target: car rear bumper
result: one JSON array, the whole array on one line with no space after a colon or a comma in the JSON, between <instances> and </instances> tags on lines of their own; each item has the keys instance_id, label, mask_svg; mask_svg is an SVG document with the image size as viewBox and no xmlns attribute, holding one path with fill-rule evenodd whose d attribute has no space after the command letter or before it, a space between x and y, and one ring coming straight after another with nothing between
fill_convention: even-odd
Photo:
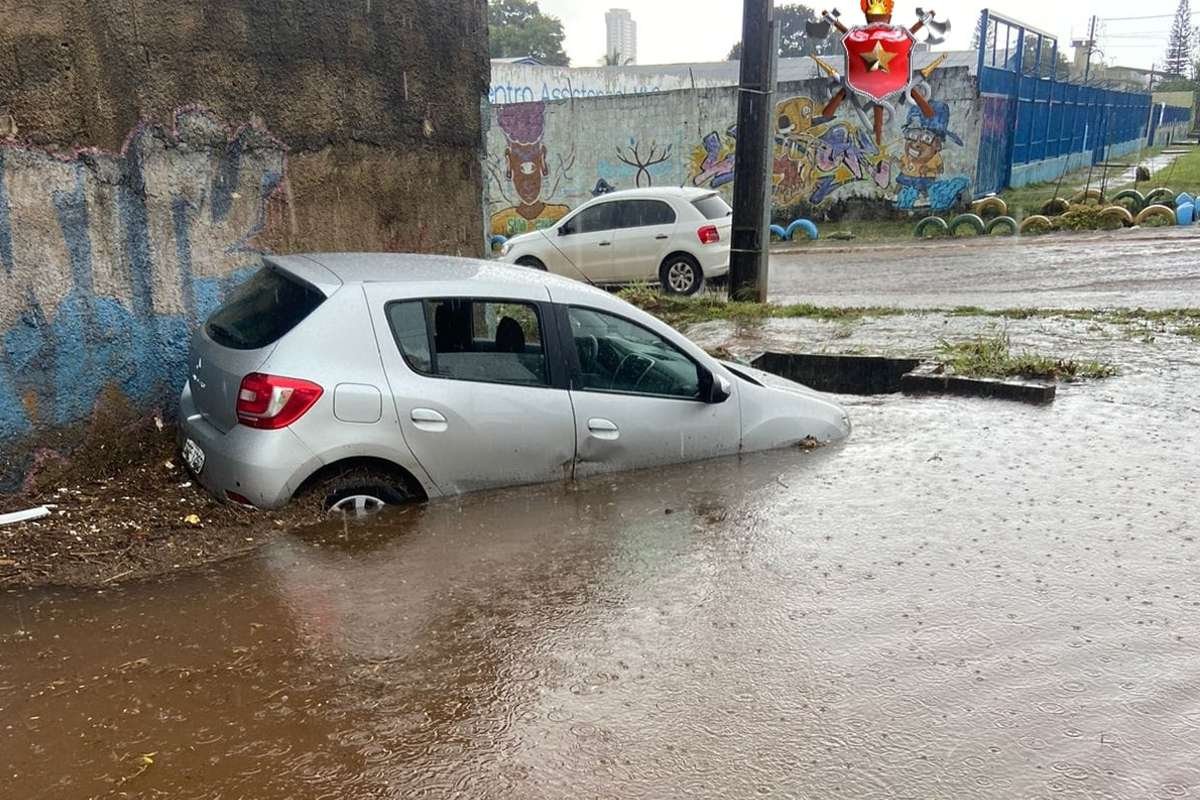
<instances>
[{"instance_id":1,"label":"car rear bumper","mask_svg":"<svg viewBox=\"0 0 1200 800\"><path fill-rule=\"evenodd\" d=\"M271 431L254 429L238 425L224 433L212 425L197 411L189 389L185 386L180 401L179 444L191 439L204 453L204 465L198 474L193 473L198 483L218 499L227 503L231 499L227 493L233 492L249 500L253 506L264 509L276 509L287 503L305 478L320 467L320 462L290 429Z\"/></svg>"},{"instance_id":2,"label":"car rear bumper","mask_svg":"<svg viewBox=\"0 0 1200 800\"><path fill-rule=\"evenodd\" d=\"M701 251L700 256L701 267L706 279L719 278L728 275L730 267L730 249L727 245L723 247L716 247L710 250L706 249Z\"/></svg>"}]
</instances>

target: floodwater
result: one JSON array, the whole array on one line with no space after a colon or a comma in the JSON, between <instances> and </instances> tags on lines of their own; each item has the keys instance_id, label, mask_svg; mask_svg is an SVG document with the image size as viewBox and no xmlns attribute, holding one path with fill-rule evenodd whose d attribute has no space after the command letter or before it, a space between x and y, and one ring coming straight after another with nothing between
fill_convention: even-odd
<instances>
[{"instance_id":1,"label":"floodwater","mask_svg":"<svg viewBox=\"0 0 1200 800\"><path fill-rule=\"evenodd\" d=\"M849 444L810 453L791 451L560 486L501 492L405 510L369 525L280 538L254 558L178 579L97 593L15 592L0 598L0 795L14 798L611 798L1178 798L1200 794L1200 552L1197 369L1195 352L1178 343L1161 358L1146 358L1110 382L1066 387L1050 408L966 400L848 399L857 428Z\"/></svg>"},{"instance_id":2,"label":"floodwater","mask_svg":"<svg viewBox=\"0 0 1200 800\"><path fill-rule=\"evenodd\" d=\"M994 309L1025 307L1054 308L1086 308L1109 307L1175 308L1200 306L1200 260L1195 256L1200 242L1200 228L1194 227L1028 237L998 241L990 237L843 248L826 247L772 254L770 280L772 302L802 302L832 306L886 306L906 308L950 308L966 305Z\"/></svg>"}]
</instances>

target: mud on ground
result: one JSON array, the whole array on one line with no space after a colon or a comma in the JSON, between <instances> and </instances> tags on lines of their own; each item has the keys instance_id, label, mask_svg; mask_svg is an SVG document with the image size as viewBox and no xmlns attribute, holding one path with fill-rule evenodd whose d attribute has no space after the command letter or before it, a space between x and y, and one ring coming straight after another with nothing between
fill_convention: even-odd
<instances>
[{"instance_id":1,"label":"mud on ground","mask_svg":"<svg viewBox=\"0 0 1200 800\"><path fill-rule=\"evenodd\" d=\"M298 506L274 513L251 511L217 502L193 481L176 453L175 430L152 419L136 421L121 431L94 432L85 446L68 461L51 458L42 465L20 494L0 497L0 514L43 505L54 506L50 518L0 527L0 588L51 585L95 587L171 573L232 558L250 552L278 533L312 520L312 512Z\"/></svg>"}]
</instances>

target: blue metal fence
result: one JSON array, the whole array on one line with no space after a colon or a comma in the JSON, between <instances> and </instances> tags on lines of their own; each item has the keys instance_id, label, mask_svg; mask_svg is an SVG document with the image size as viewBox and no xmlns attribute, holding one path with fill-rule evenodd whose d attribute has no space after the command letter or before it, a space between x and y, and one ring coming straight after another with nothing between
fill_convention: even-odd
<instances>
[{"instance_id":1,"label":"blue metal fence","mask_svg":"<svg viewBox=\"0 0 1200 800\"><path fill-rule=\"evenodd\" d=\"M1152 121L1151 94L1092 87L1069 82L1067 68L1059 61L1057 37L986 10L981 14L978 61L978 77L982 103L982 128L976 187L978 195L997 192L1013 184L1014 170L1020 171L1020 184L1054 178L1064 172L1130 151L1145 141ZM1173 124L1190 119L1190 109L1166 108L1160 124Z\"/></svg>"}]
</instances>

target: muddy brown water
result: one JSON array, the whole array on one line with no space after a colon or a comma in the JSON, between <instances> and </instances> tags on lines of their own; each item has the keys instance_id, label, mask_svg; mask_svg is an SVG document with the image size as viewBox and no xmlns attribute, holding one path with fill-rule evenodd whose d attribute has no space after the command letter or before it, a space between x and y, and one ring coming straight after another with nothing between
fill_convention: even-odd
<instances>
[{"instance_id":1,"label":"muddy brown water","mask_svg":"<svg viewBox=\"0 0 1200 800\"><path fill-rule=\"evenodd\" d=\"M811 453L785 452L559 486L508 491L405 510L367 526L279 538L254 558L201 573L98 593L14 592L0 598L0 796L16 798L408 798L419 797L1172 798L1200 794L1200 571L1196 503L1200 472L1194 375L1176 365L1064 391L1049 409L986 401L849 399L857 430L848 444Z\"/></svg>"}]
</instances>

